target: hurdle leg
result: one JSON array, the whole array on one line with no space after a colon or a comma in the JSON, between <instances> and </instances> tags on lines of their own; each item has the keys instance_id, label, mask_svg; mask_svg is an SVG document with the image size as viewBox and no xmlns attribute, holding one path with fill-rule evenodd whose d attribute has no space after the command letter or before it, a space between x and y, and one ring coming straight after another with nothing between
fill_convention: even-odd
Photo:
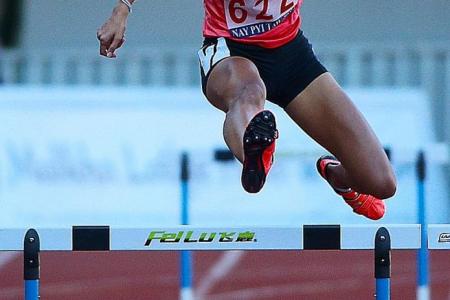
<instances>
[{"instance_id":1,"label":"hurdle leg","mask_svg":"<svg viewBox=\"0 0 450 300\"><path fill-rule=\"evenodd\" d=\"M180 300L193 300L194 298L192 286L192 252L184 250L180 252L180 283L181 287L180 290ZM190 175L189 156L187 152L182 153L181 160L181 172L180 176L181 188L181 225L188 225L190 220L189 219L189 185Z\"/></svg>"},{"instance_id":2,"label":"hurdle leg","mask_svg":"<svg viewBox=\"0 0 450 300\"><path fill-rule=\"evenodd\" d=\"M40 270L39 255L40 247L40 243L39 236L36 230L32 229L29 229L26 234L24 240L24 295L25 293L24 300L39 300L39 290Z\"/></svg>"},{"instance_id":3,"label":"hurdle leg","mask_svg":"<svg viewBox=\"0 0 450 300\"><path fill-rule=\"evenodd\" d=\"M417 253L417 300L430 300L429 279L429 261L427 229L426 205L425 192L426 168L426 163L424 151L419 151L416 163L417 185L418 213L418 223L421 224L421 247Z\"/></svg>"},{"instance_id":4,"label":"hurdle leg","mask_svg":"<svg viewBox=\"0 0 450 300\"><path fill-rule=\"evenodd\" d=\"M181 251L180 256L181 254L181 283L180 300L193 300L194 298L192 287L192 271L191 267L192 263L191 251Z\"/></svg>"},{"instance_id":5,"label":"hurdle leg","mask_svg":"<svg viewBox=\"0 0 450 300\"><path fill-rule=\"evenodd\" d=\"M390 300L390 288L391 266L391 243L390 236L388 230L384 227L378 228L375 238L375 249L374 247L375 267L376 291L376 300Z\"/></svg>"}]
</instances>

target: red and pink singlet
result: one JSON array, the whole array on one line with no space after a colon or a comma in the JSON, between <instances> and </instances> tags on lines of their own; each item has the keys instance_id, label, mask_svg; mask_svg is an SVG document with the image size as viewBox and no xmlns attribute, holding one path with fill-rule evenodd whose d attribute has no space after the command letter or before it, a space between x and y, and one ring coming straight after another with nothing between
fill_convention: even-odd
<instances>
[{"instance_id":1,"label":"red and pink singlet","mask_svg":"<svg viewBox=\"0 0 450 300\"><path fill-rule=\"evenodd\" d=\"M204 0L205 12L205 16L203 34L206 37L223 37L243 43L258 45L267 48L275 48L283 45L295 38L301 26L301 20L299 9L302 4L303 0Z\"/></svg>"}]
</instances>

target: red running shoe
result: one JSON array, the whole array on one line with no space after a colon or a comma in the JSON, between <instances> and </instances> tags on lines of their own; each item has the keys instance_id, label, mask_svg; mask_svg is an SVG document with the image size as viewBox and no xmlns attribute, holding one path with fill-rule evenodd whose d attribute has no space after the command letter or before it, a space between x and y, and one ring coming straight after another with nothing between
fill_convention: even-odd
<instances>
[{"instance_id":1,"label":"red running shoe","mask_svg":"<svg viewBox=\"0 0 450 300\"><path fill-rule=\"evenodd\" d=\"M336 193L343 197L343 198L348 205L350 205L355 213L362 215L370 219L375 220L382 218L385 212L385 206L383 201L371 195L361 194L357 192L350 188L346 189L339 189L332 187ZM327 166L331 164L334 165L340 165L340 163L335 157L331 156L323 156L318 159L316 164L319 174L329 183L327 176Z\"/></svg>"},{"instance_id":2,"label":"red running shoe","mask_svg":"<svg viewBox=\"0 0 450 300\"><path fill-rule=\"evenodd\" d=\"M241 179L242 185L245 190L250 193L256 193L260 191L265 183L266 177L273 163L273 155L275 151L275 141L278 137L278 132L276 128L276 123L274 115L270 111L266 110L259 113L252 119L247 127L243 137L244 153L244 158L243 169Z\"/></svg>"}]
</instances>

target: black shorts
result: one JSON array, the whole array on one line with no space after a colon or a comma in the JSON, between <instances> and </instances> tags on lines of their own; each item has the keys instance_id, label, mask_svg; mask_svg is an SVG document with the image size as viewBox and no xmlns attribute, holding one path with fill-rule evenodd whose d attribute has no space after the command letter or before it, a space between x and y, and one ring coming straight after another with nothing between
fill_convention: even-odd
<instances>
[{"instance_id":1,"label":"black shorts","mask_svg":"<svg viewBox=\"0 0 450 300\"><path fill-rule=\"evenodd\" d=\"M327 71L325 67L319 62L315 55L311 45L301 30L296 38L281 47L273 49L269 49L258 46L245 44L234 41L224 38L205 38L203 46L199 53L200 60L203 92L206 96L206 86L209 75L212 69L217 63L226 58L232 56L238 56L246 58L252 61L256 66L267 89L267 99L283 108L284 108L313 81L319 76Z\"/></svg>"}]
</instances>

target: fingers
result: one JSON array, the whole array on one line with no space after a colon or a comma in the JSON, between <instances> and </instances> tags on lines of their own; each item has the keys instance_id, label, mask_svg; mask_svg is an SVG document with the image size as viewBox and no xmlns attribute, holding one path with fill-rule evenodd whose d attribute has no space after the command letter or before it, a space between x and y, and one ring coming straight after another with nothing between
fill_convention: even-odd
<instances>
[{"instance_id":1,"label":"fingers","mask_svg":"<svg viewBox=\"0 0 450 300\"><path fill-rule=\"evenodd\" d=\"M116 58L117 56L115 52L115 50L116 50L122 46L125 41L125 40L123 37L115 48L113 44L111 44L111 45L106 51L107 54L105 55L109 58ZM113 42L114 44L114 41Z\"/></svg>"},{"instance_id":2,"label":"fingers","mask_svg":"<svg viewBox=\"0 0 450 300\"><path fill-rule=\"evenodd\" d=\"M99 35L98 38L100 42L100 55L110 58L115 58L116 56L115 51L122 46L125 41L125 39L116 37L112 38L108 38L108 36L105 36Z\"/></svg>"},{"instance_id":3,"label":"fingers","mask_svg":"<svg viewBox=\"0 0 450 300\"><path fill-rule=\"evenodd\" d=\"M99 40L100 44L100 55L106 57L107 55L107 51L111 42L111 38L109 38L107 34L104 33L103 28L102 28L97 31L97 39Z\"/></svg>"},{"instance_id":4,"label":"fingers","mask_svg":"<svg viewBox=\"0 0 450 300\"><path fill-rule=\"evenodd\" d=\"M107 52L108 46L105 44L101 42L100 43L100 55L103 56L107 56Z\"/></svg>"},{"instance_id":5,"label":"fingers","mask_svg":"<svg viewBox=\"0 0 450 300\"><path fill-rule=\"evenodd\" d=\"M115 51L123 44L123 40L124 40L121 36L120 38L116 36L117 37L114 37L110 45L107 50L107 57L112 58L116 57Z\"/></svg>"}]
</instances>

